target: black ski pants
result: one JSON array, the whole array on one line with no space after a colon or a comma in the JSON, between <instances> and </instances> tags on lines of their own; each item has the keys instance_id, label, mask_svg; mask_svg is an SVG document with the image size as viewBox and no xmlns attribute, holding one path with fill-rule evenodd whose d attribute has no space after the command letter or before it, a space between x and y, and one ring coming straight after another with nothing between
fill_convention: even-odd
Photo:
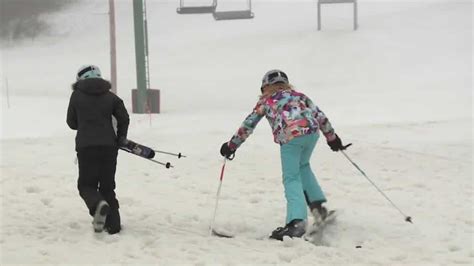
<instances>
[{"instance_id":1,"label":"black ski pants","mask_svg":"<svg viewBox=\"0 0 474 266\"><path fill-rule=\"evenodd\" d=\"M112 210L118 210L119 204L114 191L116 186L115 181L115 176L118 150L116 147L108 146L92 146L79 149L77 152L79 167L78 190L81 197L85 202L91 215L94 215L97 204L102 200L106 200L110 206Z\"/></svg>"}]
</instances>

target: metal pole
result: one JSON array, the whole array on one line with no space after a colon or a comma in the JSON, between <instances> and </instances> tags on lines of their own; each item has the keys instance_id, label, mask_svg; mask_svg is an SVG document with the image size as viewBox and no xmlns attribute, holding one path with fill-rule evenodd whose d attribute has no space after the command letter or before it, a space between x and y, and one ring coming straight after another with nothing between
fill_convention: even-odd
<instances>
[{"instance_id":1,"label":"metal pole","mask_svg":"<svg viewBox=\"0 0 474 266\"><path fill-rule=\"evenodd\" d=\"M116 40L115 19L115 5L114 0L109 0L109 15L110 37L110 52L111 76L111 80L112 90L116 95L117 93L117 77L116 56Z\"/></svg>"},{"instance_id":2,"label":"metal pole","mask_svg":"<svg viewBox=\"0 0 474 266\"><path fill-rule=\"evenodd\" d=\"M143 13L144 23L144 38L145 54L146 74L146 89L150 89L150 84L149 65L149 56L148 37L148 32L146 6L146 0L142 0L144 1L144 9Z\"/></svg>"},{"instance_id":3,"label":"metal pole","mask_svg":"<svg viewBox=\"0 0 474 266\"><path fill-rule=\"evenodd\" d=\"M146 81L146 74L145 51L145 42L144 23L143 10L144 12L143 0L133 0L134 23L135 39L136 66L137 78L137 87L138 91L137 96L137 113L145 113L145 108L147 100Z\"/></svg>"},{"instance_id":4,"label":"metal pole","mask_svg":"<svg viewBox=\"0 0 474 266\"><path fill-rule=\"evenodd\" d=\"M165 154L169 155L176 156L179 158L186 158L186 156L181 154L182 153L175 154L177 153L165 152L167 151L154 150L154 152L159 153Z\"/></svg>"},{"instance_id":5,"label":"metal pole","mask_svg":"<svg viewBox=\"0 0 474 266\"><path fill-rule=\"evenodd\" d=\"M412 223L411 217L406 215L390 198L374 183L358 165L342 150L341 151L341 152L352 165L366 178L387 201L389 201L392 206L396 209L405 217L405 221Z\"/></svg>"},{"instance_id":6,"label":"metal pole","mask_svg":"<svg viewBox=\"0 0 474 266\"><path fill-rule=\"evenodd\" d=\"M149 62L149 58L148 37L148 32L147 19L146 4L146 0L143 0L143 10L144 30L144 36L145 56L145 68L146 74L145 72L146 84L146 89L149 93L150 85ZM152 123L152 115L150 101L150 96L149 98L147 94L146 107L146 112L149 113L149 124L151 127Z\"/></svg>"}]
</instances>

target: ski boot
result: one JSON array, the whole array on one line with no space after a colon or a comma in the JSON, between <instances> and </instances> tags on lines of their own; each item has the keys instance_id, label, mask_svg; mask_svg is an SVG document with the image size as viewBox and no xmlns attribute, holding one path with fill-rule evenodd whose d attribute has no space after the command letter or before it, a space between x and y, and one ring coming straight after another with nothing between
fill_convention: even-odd
<instances>
[{"instance_id":1,"label":"ski boot","mask_svg":"<svg viewBox=\"0 0 474 266\"><path fill-rule=\"evenodd\" d=\"M326 218L328 214L328 211L324 206L323 207L321 202L314 202L309 205L312 216L313 214L314 222L314 226L318 227L319 226L323 223Z\"/></svg>"},{"instance_id":2,"label":"ski boot","mask_svg":"<svg viewBox=\"0 0 474 266\"><path fill-rule=\"evenodd\" d=\"M300 219L295 219L290 222L284 227L279 227L273 231L270 237L272 239L283 241L283 236L287 236L291 238L296 237L301 237L305 234L306 230L306 223L304 220Z\"/></svg>"},{"instance_id":3,"label":"ski boot","mask_svg":"<svg viewBox=\"0 0 474 266\"><path fill-rule=\"evenodd\" d=\"M109 212L110 212L110 208L109 204L106 201L102 200L97 204L97 206L93 216L93 222L92 222L94 229L95 232L98 233L102 232L104 228L106 219Z\"/></svg>"},{"instance_id":4,"label":"ski boot","mask_svg":"<svg viewBox=\"0 0 474 266\"><path fill-rule=\"evenodd\" d=\"M105 222L105 230L110 234L115 234L120 232L121 230L121 223L120 214L118 209L112 209L108 215Z\"/></svg>"}]
</instances>

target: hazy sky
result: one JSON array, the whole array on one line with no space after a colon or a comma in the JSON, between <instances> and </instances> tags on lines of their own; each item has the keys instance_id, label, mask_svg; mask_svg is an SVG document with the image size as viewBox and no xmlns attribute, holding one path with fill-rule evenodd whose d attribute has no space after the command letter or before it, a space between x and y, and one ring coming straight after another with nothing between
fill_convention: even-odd
<instances>
[{"instance_id":1,"label":"hazy sky","mask_svg":"<svg viewBox=\"0 0 474 266\"><path fill-rule=\"evenodd\" d=\"M42 15L58 11L78 1L76 0L43 0L39 1L27 0L3 0L0 4L1 5L0 12L1 21L0 26L0 38L5 39L12 39L31 38L36 37L48 30L48 25L43 18Z\"/></svg>"}]
</instances>

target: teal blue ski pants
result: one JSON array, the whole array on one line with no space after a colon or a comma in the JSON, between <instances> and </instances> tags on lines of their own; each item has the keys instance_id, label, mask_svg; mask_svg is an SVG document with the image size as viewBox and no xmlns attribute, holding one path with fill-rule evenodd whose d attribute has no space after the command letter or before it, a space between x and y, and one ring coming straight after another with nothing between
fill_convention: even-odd
<instances>
[{"instance_id":1,"label":"teal blue ski pants","mask_svg":"<svg viewBox=\"0 0 474 266\"><path fill-rule=\"evenodd\" d=\"M326 200L321 188L317 181L315 176L311 169L310 160L312 153L319 137L319 134L311 134L294 138L288 143L281 145L280 149L285 195L287 202L287 209L286 224L295 219L307 220L307 203L316 201L325 202Z\"/></svg>"}]
</instances>

